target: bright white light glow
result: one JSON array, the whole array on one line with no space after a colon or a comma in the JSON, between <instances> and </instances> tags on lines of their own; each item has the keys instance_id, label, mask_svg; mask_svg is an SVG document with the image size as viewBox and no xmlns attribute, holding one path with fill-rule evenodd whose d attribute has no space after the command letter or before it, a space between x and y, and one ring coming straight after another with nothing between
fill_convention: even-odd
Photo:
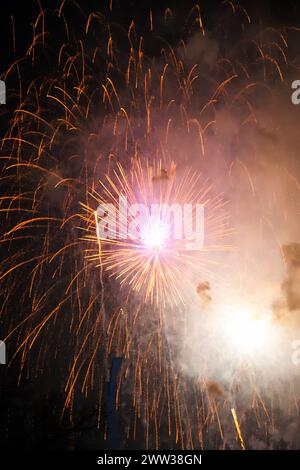
<instances>
[{"instance_id":1,"label":"bright white light glow","mask_svg":"<svg viewBox=\"0 0 300 470\"><path fill-rule=\"evenodd\" d=\"M165 244L168 238L168 231L166 226L159 221L154 221L146 223L142 228L141 231L141 239L146 248L157 250L161 249Z\"/></svg>"},{"instance_id":2,"label":"bright white light glow","mask_svg":"<svg viewBox=\"0 0 300 470\"><path fill-rule=\"evenodd\" d=\"M232 309L226 316L225 334L233 347L239 353L243 354L264 353L269 348L271 341L271 319L267 312L262 313L258 313L250 308L239 308L237 309Z\"/></svg>"}]
</instances>

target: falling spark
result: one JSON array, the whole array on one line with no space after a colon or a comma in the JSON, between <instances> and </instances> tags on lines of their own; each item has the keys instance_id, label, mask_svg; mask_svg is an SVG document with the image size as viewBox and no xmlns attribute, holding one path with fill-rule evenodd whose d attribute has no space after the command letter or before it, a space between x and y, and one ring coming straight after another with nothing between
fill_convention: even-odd
<instances>
[{"instance_id":1,"label":"falling spark","mask_svg":"<svg viewBox=\"0 0 300 470\"><path fill-rule=\"evenodd\" d=\"M245 450L244 440L243 439L240 427L237 416L236 412L234 408L231 408L231 412L233 417L234 423L236 428L240 443L242 449Z\"/></svg>"}]
</instances>

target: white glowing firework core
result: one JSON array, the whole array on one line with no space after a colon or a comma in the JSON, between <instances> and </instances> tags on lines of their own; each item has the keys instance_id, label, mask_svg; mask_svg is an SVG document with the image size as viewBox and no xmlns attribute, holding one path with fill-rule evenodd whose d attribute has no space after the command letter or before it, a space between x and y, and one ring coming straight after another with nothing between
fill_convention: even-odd
<instances>
[{"instance_id":1,"label":"white glowing firework core","mask_svg":"<svg viewBox=\"0 0 300 470\"><path fill-rule=\"evenodd\" d=\"M267 313L259 315L250 308L239 308L237 309L232 309L226 316L225 334L236 351L242 354L264 353L270 346L271 340L270 321L271 321L270 317Z\"/></svg>"},{"instance_id":2,"label":"white glowing firework core","mask_svg":"<svg viewBox=\"0 0 300 470\"><path fill-rule=\"evenodd\" d=\"M144 224L141 229L141 240L144 246L149 249L154 250L158 250L164 247L168 239L169 235L168 227L160 221L149 221Z\"/></svg>"}]
</instances>

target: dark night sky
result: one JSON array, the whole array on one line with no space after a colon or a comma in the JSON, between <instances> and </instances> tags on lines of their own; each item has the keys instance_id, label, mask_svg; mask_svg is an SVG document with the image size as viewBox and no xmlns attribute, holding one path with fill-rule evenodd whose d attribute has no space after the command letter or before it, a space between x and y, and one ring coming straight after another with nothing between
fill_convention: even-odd
<instances>
[{"instance_id":1,"label":"dark night sky","mask_svg":"<svg viewBox=\"0 0 300 470\"><path fill-rule=\"evenodd\" d=\"M0 32L1 47L0 76L13 61L23 56L31 42L32 36L32 22L39 10L38 2L27 0L20 2L20 0L9 0L1 3ZM133 18L137 27L141 30L148 28L149 16L149 10L153 11L154 15L164 11L166 7L170 7L180 17L181 10L183 18L196 2L189 0L129 0L113 0L113 11L109 12L109 0L77 0L77 4L81 6L87 12L95 10L100 10L112 21L127 28ZM300 0L285 0L284 2L266 1L240 0L239 4L243 5L250 14L256 13L263 25L289 25L300 26ZM216 26L217 19L218 4L223 3L217 0L199 0L204 26L208 31ZM42 7L53 11L61 4L61 0L40 0ZM13 15L16 32L16 51L13 50L12 31L12 17ZM176 43L176 31L174 31L173 39ZM20 394L27 390L25 385ZM72 9L68 18L72 18ZM50 400L49 410L52 411ZM32 391L29 387L29 396ZM51 427L50 423L46 424Z\"/></svg>"},{"instance_id":2,"label":"dark night sky","mask_svg":"<svg viewBox=\"0 0 300 470\"><path fill-rule=\"evenodd\" d=\"M21 2L18 0L11 0L2 3L1 8L0 29L1 45L1 54L0 71L3 72L14 57L12 46L12 30L11 15L14 19L16 32L16 58L23 54L30 42L32 31L32 20L38 10L38 2L28 0ZM154 12L158 13L168 7L177 11L187 12L193 6L195 2L190 0L164 0L160 1L150 0L133 0L127 1L113 0L113 12L109 16L109 0L78 0L77 4L83 7L87 11L99 9L113 21L128 27L132 18L134 18L137 25L141 26L148 21L148 13L150 9ZM297 16L300 24L300 8L298 0L289 0L282 2L275 2L271 0L259 1L246 0L239 2L250 13L259 11L260 18L264 23L281 24L297 24ZM209 29L216 20L215 14L218 4L223 3L219 0L204 0L199 3L202 10L203 19L205 27ZM62 3L58 0L42 0L41 4L43 8L54 9Z\"/></svg>"}]
</instances>

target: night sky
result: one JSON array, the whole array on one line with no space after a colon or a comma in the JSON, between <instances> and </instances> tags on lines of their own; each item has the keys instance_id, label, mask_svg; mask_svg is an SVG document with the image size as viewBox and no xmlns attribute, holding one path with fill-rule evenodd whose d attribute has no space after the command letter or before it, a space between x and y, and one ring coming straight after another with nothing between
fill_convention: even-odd
<instances>
[{"instance_id":1,"label":"night sky","mask_svg":"<svg viewBox=\"0 0 300 470\"><path fill-rule=\"evenodd\" d=\"M118 437L116 447L123 449L144 449L146 440L149 449L173 449L190 448L192 440L195 449L241 448L242 444L231 416L225 417L225 406L237 407L247 448L299 449L299 417L274 404L266 389L276 381L266 370L281 370L282 364L259 370L257 377L264 377L261 395L265 401L265 414L257 396L253 394L259 422L268 423L258 427L243 385L234 383L235 375L248 373L247 367L239 364L238 373L215 364L223 354L213 348L211 377L204 381L202 365L198 367L198 350L181 340L181 333L186 329L196 343L194 332L200 324L189 294L187 323L183 325L181 309L167 309L169 319L160 334L161 318L154 307L140 301L140 296L121 290L117 279L110 277L79 257L85 246L75 230L93 226L88 216L75 223L71 217L91 201L88 195L96 178L103 179L109 165L120 163L128 172L134 153L161 156L162 133L170 110L182 91L174 77L166 85L166 105L154 101L153 135L143 130L147 123L142 85L133 85L129 94L124 79L129 50L126 40L128 27L134 20L136 37L143 36L144 58L154 83L161 72L162 45L169 44L189 70L198 59L205 64L198 74L203 84L198 95L183 99L169 121L174 123L182 110L193 119L209 99L214 100L215 117L203 113L207 130L203 144L213 156L210 163L204 162L201 171L215 183L215 189L230 205L236 223L237 243L249 263L247 272L260 273L259 262L263 259L271 260L267 268L261 267L262 276L271 277L279 246L286 260L287 272L274 277L281 295L272 297L272 312L277 319L293 315L293 323L287 327L295 340L299 331L300 298L295 293L299 286L300 250L297 238L299 207L297 110L290 102L291 81L300 78L300 36L295 36L300 26L300 3L295 0L281 2L244 0L240 2L254 22L249 26L240 12L233 14L230 6L215 0L200 1L201 16L205 32L204 46L195 44L199 35L189 17L195 1L114 1L112 11L108 0L77 0L76 7L67 1L63 10L70 27L68 42L62 23L58 28L54 13L62 3L57 0L25 1L10 0L2 4L0 22L1 48L0 75L2 80L12 63L22 57L18 73L10 73L6 80L8 102L0 107L1 171L0 197L12 198L10 206L1 201L0 224L0 339L7 338L8 365L0 365L0 450L109 449L106 428L107 413L112 412L117 388L114 383L108 400L104 395L105 383L109 380L113 356L125 356L122 372L124 380L117 416ZM252 47L261 30L268 29L292 33L286 57L277 49L262 73L261 63ZM59 83L63 74L56 61L60 45L65 40L79 63L77 72L71 71L63 86L73 100L68 124L63 104L68 102L67 96L52 104L46 99L58 90L48 82ZM177 172L189 163L198 172L199 141L170 126L170 148L178 150ZM230 61L236 60L238 74L247 76L246 85L261 84L249 99L234 108L235 100L245 85L229 83L221 99L213 90L232 75ZM38 46L36 62L25 56L32 41L32 25L39 11L39 4L47 11L45 46ZM82 71L80 60L80 40L86 53L86 96L91 97L90 108L77 106L73 85ZM194 281L193 290L204 312L210 302L219 300L205 276ZM108 84L109 62L119 95L118 101L111 90L112 112L103 113L100 82ZM10 238L10 229L28 217L42 217L24 236ZM112 118L120 100L132 123L133 132ZM84 34L83 22L92 11L100 11L99 30L92 23L90 36ZM14 121L15 109L19 107L20 83L25 97L21 107L40 116L40 122L28 114ZM7 158L15 155L34 165L28 169L8 167ZM40 323L58 306L59 315L45 321L44 332L31 344ZM258 261L251 260L254 236L248 226L256 227L260 246L256 249ZM111 31L117 59L106 52L107 31ZM79 245L59 258L50 256L75 240ZM97 342L104 330L109 340L109 360L105 355L105 347ZM175 429L181 411L184 431L169 433L169 421ZM222 399L225 403L219 417L224 426L221 432L214 414ZM266 255L267 238L276 232L276 244ZM222 56L229 60L218 76L216 63ZM238 285L234 273L223 275L230 285ZM200 440L196 420L201 414L204 423ZM174 13L169 22L162 20L167 7ZM85 271L85 275L71 282L71 273ZM188 45L187 59L183 58L181 39ZM154 34L149 29L149 11L154 17ZM34 80L38 83L36 92L26 95ZM259 292L263 283L257 278L252 281ZM98 42L100 51L95 61L91 60ZM293 404L300 404L297 384ZM82 343L86 349L86 360L81 361ZM280 387L289 382L286 376L281 375ZM253 122L248 128L249 115L244 116L244 104ZM178 396L184 398L182 408L177 407ZM47 261L38 267L41 252ZM182 271L180 282L184 284L188 276ZM25 262L23 266L8 272L12 266ZM275 402L284 391L274 391ZM16 134L33 145L13 138ZM207 391L195 392L205 383ZM143 351L150 355L140 363ZM281 206L277 214L271 203ZM49 128L56 128L51 141ZM33 288L28 286L34 272ZM238 270L245 261L237 261ZM35 264L26 262L32 256Z\"/></svg>"}]
</instances>

